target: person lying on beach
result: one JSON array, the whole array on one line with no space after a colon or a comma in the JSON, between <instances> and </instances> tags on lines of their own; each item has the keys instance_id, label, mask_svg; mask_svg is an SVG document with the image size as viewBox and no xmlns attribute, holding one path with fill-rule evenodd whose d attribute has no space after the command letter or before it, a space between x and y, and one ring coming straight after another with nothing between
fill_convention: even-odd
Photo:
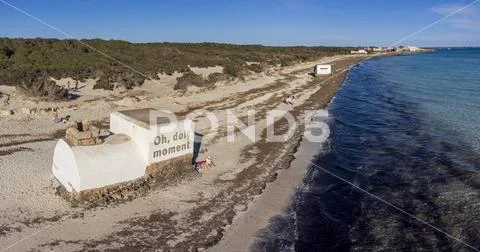
<instances>
[{"instance_id":1,"label":"person lying on beach","mask_svg":"<svg viewBox=\"0 0 480 252\"><path fill-rule=\"evenodd\" d=\"M61 122L65 123L66 124L69 120L70 122L71 117L72 116L68 115L64 117L59 120Z\"/></svg>"},{"instance_id":2,"label":"person lying on beach","mask_svg":"<svg viewBox=\"0 0 480 252\"><path fill-rule=\"evenodd\" d=\"M203 170L209 169L216 166L211 157L209 155L206 159L206 160L195 161L194 166L195 170L200 173L202 173Z\"/></svg>"}]
</instances>

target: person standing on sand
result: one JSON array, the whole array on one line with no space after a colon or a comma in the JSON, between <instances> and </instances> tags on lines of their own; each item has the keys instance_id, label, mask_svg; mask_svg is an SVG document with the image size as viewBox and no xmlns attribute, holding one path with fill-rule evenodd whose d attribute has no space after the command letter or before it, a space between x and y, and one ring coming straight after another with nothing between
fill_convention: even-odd
<instances>
[{"instance_id":1,"label":"person standing on sand","mask_svg":"<svg viewBox=\"0 0 480 252\"><path fill-rule=\"evenodd\" d=\"M58 110L56 109L54 109L53 116L53 121L56 123L58 123Z\"/></svg>"},{"instance_id":2,"label":"person standing on sand","mask_svg":"<svg viewBox=\"0 0 480 252\"><path fill-rule=\"evenodd\" d=\"M292 106L293 105L295 100L295 96L293 95L292 95L288 97L284 100L285 103Z\"/></svg>"},{"instance_id":3,"label":"person standing on sand","mask_svg":"<svg viewBox=\"0 0 480 252\"><path fill-rule=\"evenodd\" d=\"M5 107L9 106L9 102L10 96L9 95L5 95L6 97L4 101L4 103Z\"/></svg>"}]
</instances>

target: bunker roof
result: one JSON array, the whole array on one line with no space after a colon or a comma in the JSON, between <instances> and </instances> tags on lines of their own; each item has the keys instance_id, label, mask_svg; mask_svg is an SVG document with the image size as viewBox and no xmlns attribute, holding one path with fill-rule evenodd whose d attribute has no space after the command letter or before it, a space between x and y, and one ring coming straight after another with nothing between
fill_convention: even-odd
<instances>
[{"instance_id":1,"label":"bunker roof","mask_svg":"<svg viewBox=\"0 0 480 252\"><path fill-rule=\"evenodd\" d=\"M165 112L151 108L144 108L140 109L136 109L113 112L125 119L131 122L148 129L149 127L155 125L159 125L170 124L169 116L173 114ZM185 120L185 116L178 116L177 114L173 113L178 121ZM156 120L150 120L150 116L156 117Z\"/></svg>"}]
</instances>

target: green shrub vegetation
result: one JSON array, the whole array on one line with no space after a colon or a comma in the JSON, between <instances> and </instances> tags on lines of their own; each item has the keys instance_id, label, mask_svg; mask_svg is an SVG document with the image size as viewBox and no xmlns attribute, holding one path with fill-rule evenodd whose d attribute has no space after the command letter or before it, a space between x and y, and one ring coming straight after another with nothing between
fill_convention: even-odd
<instances>
[{"instance_id":1,"label":"green shrub vegetation","mask_svg":"<svg viewBox=\"0 0 480 252\"><path fill-rule=\"evenodd\" d=\"M243 65L239 64L236 64L232 62L229 62L224 65L223 73L224 73L230 76L235 77L239 77L241 73L244 68Z\"/></svg>"},{"instance_id":2,"label":"green shrub vegetation","mask_svg":"<svg viewBox=\"0 0 480 252\"><path fill-rule=\"evenodd\" d=\"M72 40L44 39L16 39L0 38L0 84L20 86L32 90L31 95L44 96L43 89L50 85L45 84L41 76L51 76L55 78L70 77L81 80L88 78L101 78L95 88L113 89L112 82L117 82L128 88L141 85L146 78L156 78L156 74L160 72L171 74L175 71L187 72L190 66L205 67L219 65L224 66L224 74L233 77L239 77L248 70L261 71L262 66L281 64L288 65L298 62L317 59L326 56L348 53L351 48L331 47L277 47L257 45L239 45L212 43L132 43L124 41L95 39L78 41ZM186 80L191 77L193 82L199 79L189 74L182 85L187 85ZM246 61L259 62L259 66L253 65L247 66ZM135 71L123 65L127 65L141 73ZM60 95L62 92L49 91ZM106 57L103 53L117 60ZM81 43L87 44L92 47L85 46Z\"/></svg>"},{"instance_id":3,"label":"green shrub vegetation","mask_svg":"<svg viewBox=\"0 0 480 252\"><path fill-rule=\"evenodd\" d=\"M230 79L229 76L223 73L211 73L208 77L207 82L213 83L221 81L225 81Z\"/></svg>"},{"instance_id":4,"label":"green shrub vegetation","mask_svg":"<svg viewBox=\"0 0 480 252\"><path fill-rule=\"evenodd\" d=\"M174 90L182 90L186 89L189 85L194 85L200 87L207 83L205 81L201 75L197 74L192 71L189 70L183 74L183 76L177 78L177 82L175 86L174 85Z\"/></svg>"},{"instance_id":5,"label":"green shrub vegetation","mask_svg":"<svg viewBox=\"0 0 480 252\"><path fill-rule=\"evenodd\" d=\"M254 72L259 73L263 71L264 71L264 67L260 64L254 63L256 64L250 64L248 67L248 69Z\"/></svg>"}]
</instances>

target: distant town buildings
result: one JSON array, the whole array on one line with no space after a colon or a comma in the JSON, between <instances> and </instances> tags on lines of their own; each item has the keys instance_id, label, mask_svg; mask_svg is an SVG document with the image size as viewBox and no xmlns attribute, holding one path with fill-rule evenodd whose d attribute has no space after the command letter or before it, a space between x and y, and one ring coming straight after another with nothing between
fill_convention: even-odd
<instances>
[{"instance_id":1,"label":"distant town buildings","mask_svg":"<svg viewBox=\"0 0 480 252\"><path fill-rule=\"evenodd\" d=\"M361 49L352 51L351 50L351 54L367 54L368 53L367 50L363 49Z\"/></svg>"},{"instance_id":2,"label":"distant town buildings","mask_svg":"<svg viewBox=\"0 0 480 252\"><path fill-rule=\"evenodd\" d=\"M354 50L353 50L349 53L354 54L364 54L372 53L393 52L421 52L428 51L427 49L423 49L416 46L395 46L393 47L366 47L362 49Z\"/></svg>"},{"instance_id":3,"label":"distant town buildings","mask_svg":"<svg viewBox=\"0 0 480 252\"><path fill-rule=\"evenodd\" d=\"M415 46L409 46L407 47L410 52L416 52L421 50L421 49Z\"/></svg>"}]
</instances>

